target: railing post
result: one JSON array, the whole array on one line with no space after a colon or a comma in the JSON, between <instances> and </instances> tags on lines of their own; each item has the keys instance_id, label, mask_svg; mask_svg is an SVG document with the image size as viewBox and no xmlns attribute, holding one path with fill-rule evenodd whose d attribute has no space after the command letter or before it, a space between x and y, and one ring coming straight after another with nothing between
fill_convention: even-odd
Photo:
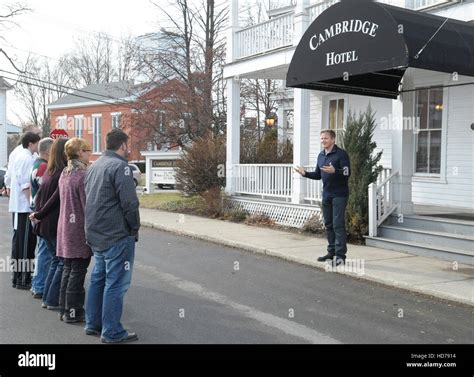
<instances>
[{"instance_id":1,"label":"railing post","mask_svg":"<svg viewBox=\"0 0 474 377\"><path fill-rule=\"evenodd\" d=\"M377 237L377 229L378 225L377 220L377 186L375 183L371 183L368 188L368 215L369 237Z\"/></svg>"}]
</instances>

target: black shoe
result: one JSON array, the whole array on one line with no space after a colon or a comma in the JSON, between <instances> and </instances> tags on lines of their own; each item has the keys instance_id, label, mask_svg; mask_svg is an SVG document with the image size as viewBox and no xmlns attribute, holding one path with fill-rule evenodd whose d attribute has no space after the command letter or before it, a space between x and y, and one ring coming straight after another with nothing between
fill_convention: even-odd
<instances>
[{"instance_id":1,"label":"black shoe","mask_svg":"<svg viewBox=\"0 0 474 377\"><path fill-rule=\"evenodd\" d=\"M22 285L16 284L16 289L25 290L30 290L31 288L31 286L29 285Z\"/></svg>"},{"instance_id":2,"label":"black shoe","mask_svg":"<svg viewBox=\"0 0 474 377\"><path fill-rule=\"evenodd\" d=\"M63 319L62 320L66 323L81 323L85 322L85 318L84 317L80 317L74 318L68 317L65 315L63 315Z\"/></svg>"},{"instance_id":3,"label":"black shoe","mask_svg":"<svg viewBox=\"0 0 474 377\"><path fill-rule=\"evenodd\" d=\"M12 283L12 288L16 288L16 283Z\"/></svg>"},{"instance_id":4,"label":"black shoe","mask_svg":"<svg viewBox=\"0 0 474 377\"><path fill-rule=\"evenodd\" d=\"M325 262L327 260L331 260L335 257L333 256L335 255L327 253L329 254L323 255L325 256L319 257L318 256L317 261L321 262Z\"/></svg>"},{"instance_id":5,"label":"black shoe","mask_svg":"<svg viewBox=\"0 0 474 377\"><path fill-rule=\"evenodd\" d=\"M42 293L34 293L33 296L33 298L38 299L42 299L43 295Z\"/></svg>"},{"instance_id":6,"label":"black shoe","mask_svg":"<svg viewBox=\"0 0 474 377\"><path fill-rule=\"evenodd\" d=\"M97 330L86 328L84 330L86 335L95 336L100 336L101 334L101 330Z\"/></svg>"},{"instance_id":7,"label":"black shoe","mask_svg":"<svg viewBox=\"0 0 474 377\"><path fill-rule=\"evenodd\" d=\"M61 307L59 306L53 306L47 305L46 308L48 310L57 311L61 310Z\"/></svg>"},{"instance_id":8,"label":"black shoe","mask_svg":"<svg viewBox=\"0 0 474 377\"><path fill-rule=\"evenodd\" d=\"M138 340L138 338L137 334L133 333L129 333L126 337L116 340L108 340L105 338L101 337L101 342L103 343L110 344L114 344L130 342Z\"/></svg>"}]
</instances>

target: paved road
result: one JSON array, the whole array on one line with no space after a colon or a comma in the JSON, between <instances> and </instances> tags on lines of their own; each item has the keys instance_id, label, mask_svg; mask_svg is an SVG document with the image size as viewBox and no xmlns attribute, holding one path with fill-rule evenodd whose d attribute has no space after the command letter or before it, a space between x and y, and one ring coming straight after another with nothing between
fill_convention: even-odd
<instances>
[{"instance_id":1,"label":"paved road","mask_svg":"<svg viewBox=\"0 0 474 377\"><path fill-rule=\"evenodd\" d=\"M143 228L137 250L132 286L126 297L123 319L125 326L139 334L141 343L390 343L473 343L473 312L471 308L409 293L333 273L322 271L264 256L150 229ZM10 285L10 273L0 272L0 343L98 343L97 338L84 336L80 325L70 325L60 322L55 313L41 308L39 300L35 300L28 292L12 289ZM11 226L5 198L0 198L0 258L5 259L10 252Z\"/></svg>"}]
</instances>

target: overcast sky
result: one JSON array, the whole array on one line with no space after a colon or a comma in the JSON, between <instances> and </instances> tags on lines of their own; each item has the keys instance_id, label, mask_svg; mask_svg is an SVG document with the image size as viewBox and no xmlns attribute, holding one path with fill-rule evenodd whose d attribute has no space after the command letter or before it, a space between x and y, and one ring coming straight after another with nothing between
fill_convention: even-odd
<instances>
[{"instance_id":1,"label":"overcast sky","mask_svg":"<svg viewBox=\"0 0 474 377\"><path fill-rule=\"evenodd\" d=\"M148 0L82 0L78 1L70 0L25 0L24 3L34 11L15 18L16 25L9 25L7 29L0 29L0 36L6 38L6 42L0 38L0 47L2 48L19 61L23 61L29 52L46 56L54 63L58 57L72 48L74 39L89 37L98 32L104 32L117 39L126 34L136 36L155 31L162 25L159 21L165 19L159 13L159 9ZM25 114L21 106L16 100L12 90L8 96L8 119L14 123L19 123L18 117L14 113ZM0 69L13 71L12 66L4 57L0 56ZM5 14L4 5L18 3L19 0L1 0L0 9L0 14ZM166 0L156 0L155 3L166 5Z\"/></svg>"}]
</instances>

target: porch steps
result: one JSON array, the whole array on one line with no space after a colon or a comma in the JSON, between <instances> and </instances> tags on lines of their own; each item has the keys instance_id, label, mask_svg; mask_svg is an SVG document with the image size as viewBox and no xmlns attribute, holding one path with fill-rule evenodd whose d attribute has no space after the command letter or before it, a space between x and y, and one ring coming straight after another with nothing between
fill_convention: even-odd
<instances>
[{"instance_id":1,"label":"porch steps","mask_svg":"<svg viewBox=\"0 0 474 377\"><path fill-rule=\"evenodd\" d=\"M474 222L468 221L425 216L411 215L409 216L405 215L402 222L395 216L389 217L386 222L379 227L377 237L366 236L366 244L370 246L378 247L390 250L406 252L412 254L424 256L436 257L445 260L474 265Z\"/></svg>"}]
</instances>

